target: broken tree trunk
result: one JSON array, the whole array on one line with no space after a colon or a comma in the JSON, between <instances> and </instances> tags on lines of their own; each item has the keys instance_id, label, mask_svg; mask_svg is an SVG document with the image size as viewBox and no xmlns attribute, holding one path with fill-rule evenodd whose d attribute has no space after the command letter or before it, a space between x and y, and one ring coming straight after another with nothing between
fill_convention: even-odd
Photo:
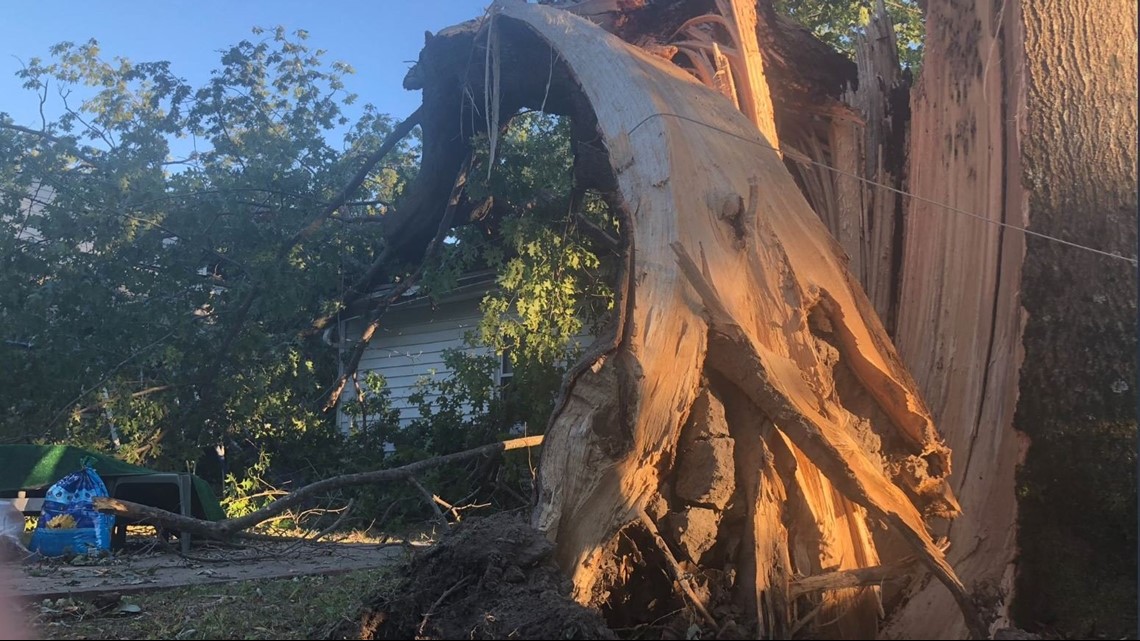
<instances>
[{"instance_id":1,"label":"broken tree trunk","mask_svg":"<svg viewBox=\"0 0 1140 641\"><path fill-rule=\"evenodd\" d=\"M581 18L544 6L505 3L493 6L483 36L505 57L544 59L550 49L562 73L503 68L501 77L547 84L574 83L555 90L578 92L583 99L572 118L596 121L608 173L613 174L627 260L615 329L572 372L547 432L534 523L557 545L557 558L574 583L576 598L615 614L656 617L660 612L629 612L630 599L671 557L697 578L696 596L704 609L728 608L757 634L779 638L808 611L832 610L812 625L832 636L861 638L874 633L880 608L873 588L857 588L789 599L788 586L795 575L871 567L916 554L957 601L976 636L985 635L969 597L927 532L926 516L954 517L959 508L946 483L951 460L919 395L836 243L808 205L773 146L734 104L701 85L677 66L636 49ZM665 604L672 596L668 586L651 594ZM643 510L661 536L641 523Z\"/></svg>"},{"instance_id":2,"label":"broken tree trunk","mask_svg":"<svg viewBox=\"0 0 1140 641\"><path fill-rule=\"evenodd\" d=\"M1036 290L1043 323L1068 317L1066 328L1089 324L1043 294L1062 261L1043 248L1025 262L1026 239L999 226L1040 223L1061 237L1073 232L1064 214L1074 206L1098 212L1087 239L1121 254L1134 235L1117 233L1135 202L1134 161L1104 127L1135 133L1135 112L1116 105L1131 85L1095 84L1088 95L1071 91L1087 63L1120 67L1110 48L1087 45L1085 58L1065 48L1062 26L1025 2L929 2L927 54L921 86L909 106L885 22L872 23L856 69L759 2L754 17L737 2L589 0L559 5L588 18L636 48L561 10L518 3L496 5L486 18L431 37L407 85L425 88L424 128L447 144L424 148L431 181L450 181L477 122L492 136L522 106L571 117L577 190L598 189L621 220L623 265L612 327L571 370L549 428L534 524L553 540L580 602L602 606L612 622L645 623L687 599L710 617L743 621L756 636L815 635L862 639L877 633L879 615L894 609L889 636L955 637L987 634L972 597L997 603L984 618L1000 617L1012 574L1015 464L1020 444L1011 424L1018 397L1022 316L1018 288ZM1119 312L1133 309L1134 264L1099 280L1093 264L1064 272L1064 282L1096 281L1115 328L1132 327ZM878 576L913 555L939 580L848 586L853 577ZM968 594L927 530L928 522L955 541L954 559L973 595ZM408 211L407 224L426 230L439 223L440 203ZM1095 24L1119 35L1136 19L1106 6ZM961 454L955 475L920 389ZM1062 399L1079 392L1037 382L1035 398ZM886 318L917 384L897 357L875 311ZM398 250L411 259L425 246L410 232ZM1135 366L1122 363L1109 387L1116 395ZM1073 175L1104 188L1056 190ZM1092 416L1081 403L1064 401L1059 414ZM1106 119L1090 116L1093 97L1114 109ZM1065 136L1068 114L1080 115L1080 136ZM885 183L888 189L859 187L843 174ZM1049 144L1023 143L1031 123ZM800 184L794 183L778 153L782 143ZM1048 419L1021 395L1028 420ZM792 590L815 577L830 590ZM660 586L661 569L677 578L677 587ZM1048 338L1032 343L1041 355L1052 349ZM802 189L837 239L812 214ZM958 494L968 520L947 524L959 511ZM1119 330L1094 331L1122 344ZM1086 176L1085 157L1103 177ZM906 201L896 187L921 194ZM1054 371L1044 356L1036 372ZM1079 346L1075 330L1063 345Z\"/></svg>"},{"instance_id":3,"label":"broken tree trunk","mask_svg":"<svg viewBox=\"0 0 1140 641\"><path fill-rule=\"evenodd\" d=\"M956 523L939 528L954 541L949 556L968 586L994 593L1011 590L1017 508L1014 485L1020 445L1012 426L1020 364L1022 322L1018 286L1025 247L1025 235L1005 232L995 222L1026 225L1017 146L1020 83L1017 3L990 2L930 2L923 72L912 103L909 191L934 201L988 217L989 223L957 214L927 201L907 201L906 231L901 264L896 342L956 455L955 490L966 512ZM935 638L961 638L963 625L936 590L910 595L910 605L899 612L886 633L895 638L910 638L918 629ZM1007 14L999 16L998 5L1008 5Z\"/></svg>"},{"instance_id":4,"label":"broken tree trunk","mask_svg":"<svg viewBox=\"0 0 1140 641\"><path fill-rule=\"evenodd\" d=\"M941 528L951 540L950 559L964 582L990 603L998 624L1007 615L1018 556L1016 476L1029 437L1075 434L1065 451L1048 454L1064 472L1048 472L1054 487L1031 486L1032 494L1045 498L1022 540L1031 543L1021 556L1023 578L1056 575L1057 548L1092 544L1084 537L1067 538L1084 524L1114 517L1090 511L1092 496L1065 505L1058 497L1107 492L1089 481L1109 453L1094 448L1135 448L1136 264L1000 226L1010 225L1125 257L1136 256L1136 8L1134 2L929 1L927 8L927 34L922 74L912 102L909 190L927 199L908 202L896 342L957 458L952 484L963 507L963 518ZM884 633L893 638L960 638L964 629L937 585L915 593ZM1088 608L1074 603L1074 594L1102 603L1114 582L1092 579L1093 590L1065 588L1064 604L1048 596L1060 586L1021 583L1036 593L1029 623L1041 623L1063 608ZM1134 560L1112 580L1133 583L1135 547L1130 550L1098 550L1093 556L1121 554ZM1087 561L1069 571L1086 577L1095 568ZM1103 440L1115 422L1120 441ZM1135 475L1135 469L1108 473L1113 477ZM1094 460L1084 471L1073 463Z\"/></svg>"},{"instance_id":5,"label":"broken tree trunk","mask_svg":"<svg viewBox=\"0 0 1140 641\"><path fill-rule=\"evenodd\" d=\"M878 0L875 13L855 42L857 73L842 96L844 108L836 107L828 117L802 118L787 112L783 119L790 168L799 181L806 197L850 258L850 269L858 278L889 333L893 335L897 317L898 287L898 261L901 254L904 202L898 191L905 187L906 139L909 123L910 76L901 70L893 27L882 1Z\"/></svg>"}]
</instances>

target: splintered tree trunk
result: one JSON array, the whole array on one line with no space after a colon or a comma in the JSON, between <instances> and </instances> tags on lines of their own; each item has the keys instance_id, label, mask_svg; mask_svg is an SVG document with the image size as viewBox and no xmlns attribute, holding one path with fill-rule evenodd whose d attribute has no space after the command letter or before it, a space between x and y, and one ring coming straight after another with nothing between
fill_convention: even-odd
<instances>
[{"instance_id":1,"label":"splintered tree trunk","mask_svg":"<svg viewBox=\"0 0 1140 641\"><path fill-rule=\"evenodd\" d=\"M1000 619L1006 616L1014 586L1018 519L1014 477L1024 454L1024 437L1071 430L1086 430L1090 448L1099 425L1115 421L1134 422L1136 267L1124 261L997 226L1004 223L1124 256L1136 255L1136 6L1131 2L930 1L927 7L927 35L922 75L912 105L909 191L987 219L983 222L927 201L908 202L896 342L956 457L952 484L964 510L962 517L941 529L950 539L949 559L969 589ZM961 638L965 628L937 586L915 593L885 632L893 638ZM1042 531L1026 532L1023 574L1073 552L1032 544ZM1085 514L1058 504L1046 509L1051 521L1072 524L1104 515ZM1049 586L1027 585L1028 593L1047 591ZM1074 470L1065 474L1087 476L1093 471ZM1031 621L1051 614L1038 610Z\"/></svg>"},{"instance_id":2,"label":"splintered tree trunk","mask_svg":"<svg viewBox=\"0 0 1140 641\"><path fill-rule=\"evenodd\" d=\"M556 542L558 560L572 578L578 600L618 611L632 599L670 600L673 591L665 584L646 591L646 582L668 565L698 609L735 605L744 624L763 637L784 637L810 616L833 635L857 638L875 634L880 606L875 587L847 588L792 600L788 594L797 576L854 569L914 555L943 583L972 622L974 606L928 533L924 515L956 516L958 507L946 483L951 461L912 382L836 243L802 196L778 154L736 105L711 92L678 67L626 44L583 19L543 6L502 4L492 11L491 26L518 20L550 46L592 109L616 184L628 259L612 342L573 372L547 432L535 525ZM504 52L511 44L492 31L493 48Z\"/></svg>"},{"instance_id":3,"label":"splintered tree trunk","mask_svg":"<svg viewBox=\"0 0 1140 641\"><path fill-rule=\"evenodd\" d=\"M913 99L908 190L929 199L908 201L895 340L955 455L956 469L951 481L963 507L963 516L937 530L950 538L949 557L968 587L998 609L990 617L1005 615L1000 593L1011 591L1016 543L1017 504L1014 488L1020 445L1013 424L1021 350L1022 316L1019 297L1025 238L994 223L1026 226L1025 194L1021 186L1020 148L1024 111L1018 100L1024 81L1018 3L982 0L967 3L929 2L923 71ZM964 631L960 616L932 588L916 593L887 629L888 636L910 639L915 633L941 638L960 638ZM980 219L949 210L941 204L984 217Z\"/></svg>"}]
</instances>

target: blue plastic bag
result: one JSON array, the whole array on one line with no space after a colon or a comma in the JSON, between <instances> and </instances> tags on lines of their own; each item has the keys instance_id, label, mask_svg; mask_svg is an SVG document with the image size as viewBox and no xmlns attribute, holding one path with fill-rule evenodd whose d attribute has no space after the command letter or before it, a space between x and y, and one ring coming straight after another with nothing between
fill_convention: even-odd
<instances>
[{"instance_id":1,"label":"blue plastic bag","mask_svg":"<svg viewBox=\"0 0 1140 641\"><path fill-rule=\"evenodd\" d=\"M90 554L111 550L111 531L115 516L97 512L92 505L93 497L108 497L107 488L95 470L84 461L81 469L66 476L51 486L47 493L29 548L45 556L62 556L70 554Z\"/></svg>"}]
</instances>

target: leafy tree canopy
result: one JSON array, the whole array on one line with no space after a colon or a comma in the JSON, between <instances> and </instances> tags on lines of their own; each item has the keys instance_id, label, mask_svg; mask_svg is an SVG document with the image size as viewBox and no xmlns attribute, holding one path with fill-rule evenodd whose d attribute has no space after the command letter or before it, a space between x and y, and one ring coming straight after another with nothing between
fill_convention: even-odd
<instances>
[{"instance_id":1,"label":"leafy tree canopy","mask_svg":"<svg viewBox=\"0 0 1140 641\"><path fill-rule=\"evenodd\" d=\"M351 123L343 110L356 99L343 88L351 68L307 47L304 32L263 31L225 51L209 82L191 87L166 64L104 58L97 42L58 44L49 61L33 59L20 75L37 100L62 114L30 129L0 114L0 316L3 320L0 350L0 435L7 440L62 441L113 451L127 459L181 467L218 442L249 447L246 463L265 473L264 449L273 449L278 472L334 465L345 454L299 445L338 440L333 414L319 411L336 373L336 349L306 332L313 319L326 314L382 250L378 221L401 197L417 166L418 148L414 137L373 170L359 192L312 236L283 253L392 129L392 121L369 106ZM488 391L487 359L451 356L464 381L433 392L423 414L435 424L398 436L378 380L360 381L376 394L359 400L356 413L379 443L406 440L404 452L452 450L466 440L438 426L470 420L474 404L487 425L542 424L573 341L611 305L603 258L576 231L578 216L613 229L597 196L588 194L571 204L568 126L557 119L532 113L518 115L503 138L492 168L485 139L478 139L472 195L494 193L510 210L489 225L459 227L430 266L422 285L432 297L446 293L460 274L475 269L496 269L499 287L483 303L488 316L471 342L509 351L516 363L519 394Z\"/></svg>"},{"instance_id":2,"label":"leafy tree canopy","mask_svg":"<svg viewBox=\"0 0 1140 641\"><path fill-rule=\"evenodd\" d=\"M196 449L227 436L240 441L277 441L327 427L315 403L335 366L332 349L300 334L301 323L320 314L374 251L379 239L364 221L383 212L379 202L394 202L415 168L415 142L404 145L370 176L357 198L370 204L345 207L313 237L280 257L279 250L327 203L391 129L391 120L370 107L352 124L341 110L356 98L344 91L343 78L352 69L306 47L304 33L276 29L227 49L208 83L191 87L166 64L103 58L97 42L55 45L50 62L34 58L21 73L25 86L62 115L31 130L0 117L0 315L0 384L4 391L0 433L9 439L62 440L99 447L115 440L126 459L192 460ZM255 286L261 291L242 323L238 305ZM340 147L330 144L331 132L348 127ZM90 97L76 103L72 90ZM176 158L171 147L191 150Z\"/></svg>"}]
</instances>

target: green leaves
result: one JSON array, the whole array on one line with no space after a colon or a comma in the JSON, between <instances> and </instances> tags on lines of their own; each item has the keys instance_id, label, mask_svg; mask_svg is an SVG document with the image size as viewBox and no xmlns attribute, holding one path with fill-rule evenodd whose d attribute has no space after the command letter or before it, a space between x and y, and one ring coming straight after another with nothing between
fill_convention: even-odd
<instances>
[{"instance_id":1,"label":"green leaves","mask_svg":"<svg viewBox=\"0 0 1140 641\"><path fill-rule=\"evenodd\" d=\"M317 340L298 336L370 259L380 240L372 229L332 223L279 260L285 241L307 224L391 128L391 120L371 109L349 130L342 150L330 143L344 122L346 64L328 62L304 43L307 34L276 29L255 42L243 41L222 53L218 70L202 86L190 86L165 63L104 59L97 42L57 44L49 61L34 59L20 72L32 100L44 103L45 122L25 127L0 119L0 340L31 344L30 349L0 344L0 436L11 439L76 442L107 449L113 424L126 458L164 459L170 467L182 468L219 440L275 449L330 428L331 418L314 410L323 385L335 370L335 350ZM368 180L358 196L362 201L395 201L416 162L412 144L407 144ZM266 291L251 308L248 322L237 326L238 305L254 285ZM238 332L228 353L218 354L230 332ZM291 466L287 453L275 458L275 465Z\"/></svg>"},{"instance_id":2,"label":"green leaves","mask_svg":"<svg viewBox=\"0 0 1140 641\"><path fill-rule=\"evenodd\" d=\"M600 259L576 237L570 227L564 235L532 218L504 222L504 238L510 242L517 255L506 261L500 271L497 290L483 300L484 317L480 326L480 340L500 351L510 349L514 358L525 358L548 364L563 358L571 340L583 332L585 319L593 311L583 308L608 299L612 295L599 273Z\"/></svg>"},{"instance_id":3,"label":"green leaves","mask_svg":"<svg viewBox=\"0 0 1140 641\"><path fill-rule=\"evenodd\" d=\"M820 39L850 56L854 54L855 35L861 32L871 19L874 4L873 0L845 0L838 2L827 0L776 0L776 10L811 30ZM920 66L925 29L923 12L915 0L888 0L884 5L893 23L902 66L916 69Z\"/></svg>"},{"instance_id":4,"label":"green leaves","mask_svg":"<svg viewBox=\"0 0 1140 641\"><path fill-rule=\"evenodd\" d=\"M573 161L568 123L556 117L526 111L515 117L501 139L489 180L483 167L489 160L486 136L478 135L474 142L477 166L468 193L475 200L493 195L497 202L507 203L492 228L464 228L456 231L454 242L447 246L426 282L432 291L445 290L462 272L487 267L497 270L496 288L482 302L483 317L475 341L498 352L509 351L514 362L530 361L548 367L565 358L575 339L606 311L612 299L607 273L597 249L578 231L575 212L613 230L613 223L599 198L592 196L571 203Z\"/></svg>"}]
</instances>

